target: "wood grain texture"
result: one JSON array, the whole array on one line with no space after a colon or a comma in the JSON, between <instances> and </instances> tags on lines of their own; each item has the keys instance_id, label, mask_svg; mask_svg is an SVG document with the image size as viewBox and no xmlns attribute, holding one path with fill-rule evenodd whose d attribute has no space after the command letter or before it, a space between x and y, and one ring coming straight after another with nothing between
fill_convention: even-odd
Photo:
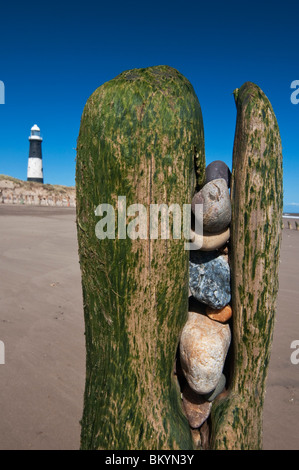
<instances>
[{"instance_id":1,"label":"wood grain texture","mask_svg":"<svg viewBox=\"0 0 299 470\"><path fill-rule=\"evenodd\" d=\"M248 82L234 92L237 109L237 121L234 146L231 197L232 205L231 242L230 254L231 260L233 323L232 357L233 355L230 386L226 398L216 399L212 409L212 433L210 447L214 449L262 449L262 419L265 384L271 349L278 284L278 272L281 235L282 205L283 198L282 181L282 150L278 125L271 104L259 87L252 83Z\"/></svg>"},{"instance_id":2,"label":"wood grain texture","mask_svg":"<svg viewBox=\"0 0 299 470\"><path fill-rule=\"evenodd\" d=\"M199 102L189 81L174 69L165 66L127 71L98 88L87 101L82 117L77 149L76 187L77 191L77 225L83 292L86 335L86 383L82 424L81 449L192 449L192 441L188 423L182 411L179 389L173 374L175 357L181 330L187 318L188 306L188 264L189 252L184 250L184 240L117 239L117 218L116 219L116 239L98 240L95 235L95 227L98 220L94 211L100 203L110 203L116 208L118 195L126 196L128 205L139 202L149 209L149 204L191 204L192 191L195 186L195 160L199 181L203 181L205 164L202 117Z\"/></svg>"}]
</instances>

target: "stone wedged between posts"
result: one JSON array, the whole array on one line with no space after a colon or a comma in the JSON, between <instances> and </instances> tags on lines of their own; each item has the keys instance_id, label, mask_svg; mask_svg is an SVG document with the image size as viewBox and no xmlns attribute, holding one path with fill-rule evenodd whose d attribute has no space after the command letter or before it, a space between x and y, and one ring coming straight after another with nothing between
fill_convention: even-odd
<instances>
[{"instance_id":1,"label":"stone wedged between posts","mask_svg":"<svg viewBox=\"0 0 299 470\"><path fill-rule=\"evenodd\" d=\"M192 199L192 211L196 218L195 204L203 204L203 234L199 235L191 230L191 240L195 249L190 251L189 270L189 292L192 296L189 300L189 310L188 319L182 331L180 341L180 367L187 381L182 393L183 407L192 431L196 432L201 425L207 426L206 421L210 413L213 400L225 390L226 380L223 369L231 339L231 333L228 321L232 317L230 282L230 272L227 243L230 237L231 207L229 191L231 173L226 164L220 161L215 161L206 168L206 183ZM201 442L201 436L195 438Z\"/></svg>"},{"instance_id":2,"label":"stone wedged between posts","mask_svg":"<svg viewBox=\"0 0 299 470\"><path fill-rule=\"evenodd\" d=\"M210 319L205 315L195 312L189 312L187 321L182 331L180 342L180 354L182 370L189 385L194 391L200 394L206 394L212 392L216 387L220 379L231 339L231 332L228 324L221 324Z\"/></svg>"},{"instance_id":3,"label":"stone wedged between posts","mask_svg":"<svg viewBox=\"0 0 299 470\"><path fill-rule=\"evenodd\" d=\"M183 390L182 396L183 404L183 409L189 422L190 427L197 428L201 426L208 417L210 413L212 405L211 401L206 400L204 396L198 394L191 389L189 385L186 385Z\"/></svg>"},{"instance_id":4,"label":"stone wedged between posts","mask_svg":"<svg viewBox=\"0 0 299 470\"><path fill-rule=\"evenodd\" d=\"M190 427L190 429L194 446L195 449L197 449L201 447L202 443L201 434L201 430L197 428L194 428Z\"/></svg>"},{"instance_id":5,"label":"stone wedged between posts","mask_svg":"<svg viewBox=\"0 0 299 470\"><path fill-rule=\"evenodd\" d=\"M193 251L190 253L189 268L189 286L192 296L200 302L214 309L222 309L231 301L230 275L230 268L225 256L221 255L216 251L210 252Z\"/></svg>"},{"instance_id":6,"label":"stone wedged between posts","mask_svg":"<svg viewBox=\"0 0 299 470\"><path fill-rule=\"evenodd\" d=\"M217 396L221 394L224 391L226 383L226 378L224 374L222 373L219 381L217 384L216 388L211 392L208 394L204 395L204 398L209 402L211 402L215 400Z\"/></svg>"},{"instance_id":7,"label":"stone wedged between posts","mask_svg":"<svg viewBox=\"0 0 299 470\"><path fill-rule=\"evenodd\" d=\"M190 229L190 239L194 246L195 252L196 250L205 251L212 251L221 248L229 240L230 236L230 227L221 232L217 233L209 233L205 232L201 235L196 233L194 230Z\"/></svg>"},{"instance_id":8,"label":"stone wedged between posts","mask_svg":"<svg viewBox=\"0 0 299 470\"><path fill-rule=\"evenodd\" d=\"M206 167L206 178L205 182L207 183L211 181L219 178L223 178L226 182L229 189L230 188L231 174L230 170L226 164L222 161L218 160L216 160L212 162Z\"/></svg>"},{"instance_id":9,"label":"stone wedged between posts","mask_svg":"<svg viewBox=\"0 0 299 470\"><path fill-rule=\"evenodd\" d=\"M191 206L193 212L196 216L195 206L198 204L203 204L203 231L210 233L217 233L221 232L227 228L231 221L231 205L229 192L227 184L224 179L216 179L206 184L199 192L194 195Z\"/></svg>"},{"instance_id":10,"label":"stone wedged between posts","mask_svg":"<svg viewBox=\"0 0 299 470\"><path fill-rule=\"evenodd\" d=\"M214 309L210 307L206 306L206 314L210 319L223 323L227 322L231 317L232 315L232 309L230 305L227 305L221 309Z\"/></svg>"}]
</instances>

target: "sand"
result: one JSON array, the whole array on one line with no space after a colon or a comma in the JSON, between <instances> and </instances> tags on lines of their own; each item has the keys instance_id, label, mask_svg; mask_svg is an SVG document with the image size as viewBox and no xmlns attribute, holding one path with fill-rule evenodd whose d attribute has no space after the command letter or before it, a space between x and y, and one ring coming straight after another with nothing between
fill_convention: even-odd
<instances>
[{"instance_id":1,"label":"sand","mask_svg":"<svg viewBox=\"0 0 299 470\"><path fill-rule=\"evenodd\" d=\"M289 450L299 450L299 364L292 364L290 357L294 350L289 347L294 340L299 340L299 236L299 231L287 229L287 221L291 222L293 229L295 225L294 219L283 218L284 224L279 273L279 290L277 302L277 309L271 356L268 375L264 408L264 450L276 449Z\"/></svg>"},{"instance_id":2,"label":"sand","mask_svg":"<svg viewBox=\"0 0 299 470\"><path fill-rule=\"evenodd\" d=\"M80 428L79 421L82 416L85 373L85 352L83 314L80 274L78 259L74 209L62 208L19 206L0 206L0 339L5 343L5 364L0 366L0 397L1 409L0 432L0 449L78 449L80 441Z\"/></svg>"},{"instance_id":3,"label":"sand","mask_svg":"<svg viewBox=\"0 0 299 470\"><path fill-rule=\"evenodd\" d=\"M80 270L78 261L75 216L75 209L69 208L0 205L0 339L5 345L5 364L0 364L0 397L1 409L0 432L0 449L78 449L80 444L80 420L82 415L85 374L85 345ZM272 352L267 383L264 411L264 449L299 449L299 366L291 363L291 342L299 338L299 290L298 286L299 272L299 231L284 229L280 269L280 286Z\"/></svg>"}]
</instances>

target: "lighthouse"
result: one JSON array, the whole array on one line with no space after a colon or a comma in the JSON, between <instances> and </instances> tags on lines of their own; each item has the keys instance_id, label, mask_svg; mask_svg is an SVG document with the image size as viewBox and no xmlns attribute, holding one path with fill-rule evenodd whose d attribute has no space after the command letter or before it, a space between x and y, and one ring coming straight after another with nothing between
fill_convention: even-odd
<instances>
[{"instance_id":1,"label":"lighthouse","mask_svg":"<svg viewBox=\"0 0 299 470\"><path fill-rule=\"evenodd\" d=\"M29 137L29 143L30 141L28 164L27 177L27 181L32 181L34 182L43 183L43 174L42 155L42 151L41 146L43 138L40 135L40 128L35 124L31 129L31 134Z\"/></svg>"}]
</instances>

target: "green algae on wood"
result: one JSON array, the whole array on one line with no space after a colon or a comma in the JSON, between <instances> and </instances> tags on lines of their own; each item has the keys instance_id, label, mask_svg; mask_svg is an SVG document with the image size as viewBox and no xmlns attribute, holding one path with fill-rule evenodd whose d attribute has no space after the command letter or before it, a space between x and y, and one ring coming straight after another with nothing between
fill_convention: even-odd
<instances>
[{"instance_id":1,"label":"green algae on wood","mask_svg":"<svg viewBox=\"0 0 299 470\"><path fill-rule=\"evenodd\" d=\"M203 181L205 168L202 117L199 102L189 81L174 69L166 66L126 71L97 89L88 100L83 112L77 146L76 188L77 212L77 226L84 306L86 342L86 381L81 436L81 449L192 449L192 441L188 423L182 412L179 389L173 375L173 369L180 332L186 321L188 308L188 264L189 252L184 250L184 239L117 239L118 221L116 215L116 238L100 240L95 236L95 226L99 219L94 212L99 204L109 203L117 210L118 196L126 196L127 208L130 204L141 203L148 209L150 204L191 203L192 191L196 187L195 166L198 172L198 182Z\"/></svg>"},{"instance_id":2,"label":"green algae on wood","mask_svg":"<svg viewBox=\"0 0 299 470\"><path fill-rule=\"evenodd\" d=\"M227 396L215 401L212 410L212 426L211 449L262 449L262 419L265 384L271 349L278 284L278 272L281 237L282 203L283 198L282 179L282 150L278 125L270 102L257 85L247 82L234 93L237 109L237 120L234 146L231 197L232 205L231 242L231 270L233 321L232 332L232 377Z\"/></svg>"}]
</instances>

